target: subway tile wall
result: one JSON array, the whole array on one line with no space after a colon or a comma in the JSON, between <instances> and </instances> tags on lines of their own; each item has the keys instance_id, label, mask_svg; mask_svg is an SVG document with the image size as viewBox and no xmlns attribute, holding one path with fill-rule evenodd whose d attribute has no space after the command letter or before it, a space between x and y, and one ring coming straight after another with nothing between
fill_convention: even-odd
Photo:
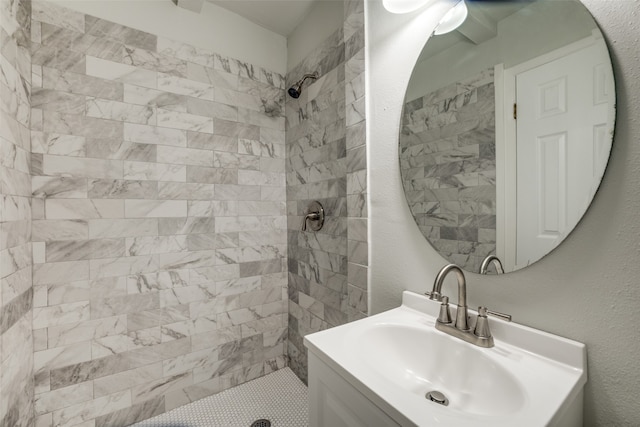
<instances>
[{"instance_id":1,"label":"subway tile wall","mask_svg":"<svg viewBox=\"0 0 640 427\"><path fill-rule=\"evenodd\" d=\"M291 369L303 380L307 380L307 353L302 341L305 335L361 318L367 314L367 272L368 254L367 237L364 69L364 4L361 0L345 1L345 24L312 52L287 75L287 87L307 73L318 72L320 77L304 88L299 99L287 98L286 105L287 194L289 270L289 326L287 350ZM317 200L324 206L326 217L324 227L317 232L301 230L302 221L310 202Z\"/></svg>"},{"instance_id":2,"label":"subway tile wall","mask_svg":"<svg viewBox=\"0 0 640 427\"><path fill-rule=\"evenodd\" d=\"M403 130L400 136L400 164L405 192L412 213L422 233L443 257L469 271L478 272L483 259L496 251L496 200L495 115L494 77L493 69L487 69L462 81L451 84L405 104L403 115Z\"/></svg>"},{"instance_id":3,"label":"subway tile wall","mask_svg":"<svg viewBox=\"0 0 640 427\"><path fill-rule=\"evenodd\" d=\"M0 426L33 426L33 353L31 325L33 293L32 282L31 213L30 154L31 144L29 131L31 80L31 64L29 44L31 4L26 0L0 0Z\"/></svg>"},{"instance_id":4,"label":"subway tile wall","mask_svg":"<svg viewBox=\"0 0 640 427\"><path fill-rule=\"evenodd\" d=\"M322 77L293 116L288 114L291 136L285 148L284 78L270 71L201 49L40 2L2 1L2 101L1 119L2 165L0 335L0 409L2 425L33 425L54 425L119 426L143 419L277 369L287 363L287 311L291 366L306 379L306 355L300 339L307 333L361 318L367 311L366 164L364 122L364 58L363 3L359 0L345 2L345 26L288 76L293 79L307 68L321 70ZM327 233L304 234L297 231L308 200L324 200L329 215ZM287 225L289 242L295 242L286 274ZM293 180L296 167L305 181ZM285 156L289 174L285 184Z\"/></svg>"},{"instance_id":5,"label":"subway tile wall","mask_svg":"<svg viewBox=\"0 0 640 427\"><path fill-rule=\"evenodd\" d=\"M25 198L33 193L33 313L35 409L37 426L120 426L130 424L286 366L287 310L287 227L285 163L284 77L276 73L196 47L142 32L43 2L34 2L31 29L32 80L31 115L32 154L23 161L31 163L33 178Z\"/></svg>"},{"instance_id":6,"label":"subway tile wall","mask_svg":"<svg viewBox=\"0 0 640 427\"><path fill-rule=\"evenodd\" d=\"M363 318L368 314L368 280L367 276L368 254L367 171L365 85L365 46L364 23L364 0L346 0L344 29L345 45L345 98L346 114L347 182L347 210L348 254L346 306L347 319L349 322Z\"/></svg>"}]
</instances>

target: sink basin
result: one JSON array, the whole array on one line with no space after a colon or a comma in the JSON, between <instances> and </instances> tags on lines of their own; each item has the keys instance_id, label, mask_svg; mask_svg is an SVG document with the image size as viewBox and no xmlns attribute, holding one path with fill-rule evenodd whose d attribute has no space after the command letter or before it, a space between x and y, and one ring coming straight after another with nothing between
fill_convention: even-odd
<instances>
[{"instance_id":1,"label":"sink basin","mask_svg":"<svg viewBox=\"0 0 640 427\"><path fill-rule=\"evenodd\" d=\"M383 323L373 325L362 330L351 343L353 352L371 371L422 399L427 392L435 390L444 394L449 400L448 408L474 414L505 414L514 412L521 408L525 401L524 391L513 374L492 359L484 355L482 349L454 340L432 328L427 329L400 324Z\"/></svg>"},{"instance_id":2,"label":"sink basin","mask_svg":"<svg viewBox=\"0 0 640 427\"><path fill-rule=\"evenodd\" d=\"M478 347L434 329L440 304L420 295L405 290L401 307L365 319L306 336L304 342L311 354L331 369L401 426L433 425L509 426L581 425L582 403L582 390L586 381L586 350L583 344L517 324L495 319L489 320L496 345L491 348ZM428 399L424 396L431 391L441 392L448 400L446 406Z\"/></svg>"}]
</instances>

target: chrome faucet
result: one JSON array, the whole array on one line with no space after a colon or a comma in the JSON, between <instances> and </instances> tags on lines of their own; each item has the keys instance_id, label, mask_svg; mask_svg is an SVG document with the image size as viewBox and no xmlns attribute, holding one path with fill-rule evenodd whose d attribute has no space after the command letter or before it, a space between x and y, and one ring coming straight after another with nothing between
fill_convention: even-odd
<instances>
[{"instance_id":1,"label":"chrome faucet","mask_svg":"<svg viewBox=\"0 0 640 427\"><path fill-rule=\"evenodd\" d=\"M487 275L489 266L493 261L494 267L495 265L496 274L504 274L504 269L502 264L499 258L495 255L488 255L482 262L480 269L480 274Z\"/></svg>"},{"instance_id":2,"label":"chrome faucet","mask_svg":"<svg viewBox=\"0 0 640 427\"><path fill-rule=\"evenodd\" d=\"M469 324L466 289L466 280L463 272L461 268L454 264L448 264L441 269L436 277L432 291L426 293L431 300L435 300L441 302L440 313L436 322L436 329L475 345L482 347L489 348L494 346L494 341L490 331L487 316L489 314L502 318L504 320L510 321L512 316L488 310L486 307L479 307L474 329L472 330ZM451 315L449 309L449 298L442 295L442 285L447 275L452 271L455 272L458 283L458 301L455 319L455 324L452 324Z\"/></svg>"}]
</instances>

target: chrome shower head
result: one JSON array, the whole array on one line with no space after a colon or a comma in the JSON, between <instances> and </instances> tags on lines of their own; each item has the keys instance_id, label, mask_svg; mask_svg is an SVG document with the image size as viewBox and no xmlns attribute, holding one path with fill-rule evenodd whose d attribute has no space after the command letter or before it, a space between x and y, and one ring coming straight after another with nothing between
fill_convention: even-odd
<instances>
[{"instance_id":1,"label":"chrome shower head","mask_svg":"<svg viewBox=\"0 0 640 427\"><path fill-rule=\"evenodd\" d=\"M318 73L317 72L310 74L306 74L297 82L291 87L288 89L288 93L291 97L295 99L299 98L300 95L302 91L302 86L305 80L309 78L313 79L317 79L318 77Z\"/></svg>"}]
</instances>

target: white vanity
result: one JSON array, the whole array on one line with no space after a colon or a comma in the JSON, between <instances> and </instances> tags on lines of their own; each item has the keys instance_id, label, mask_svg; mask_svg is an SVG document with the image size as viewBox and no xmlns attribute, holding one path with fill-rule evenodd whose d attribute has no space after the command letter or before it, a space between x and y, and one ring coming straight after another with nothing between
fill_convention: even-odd
<instances>
[{"instance_id":1,"label":"white vanity","mask_svg":"<svg viewBox=\"0 0 640 427\"><path fill-rule=\"evenodd\" d=\"M405 290L401 307L365 319L307 336L304 341L309 355L310 426L314 427L439 426L461 426L465 425L498 427L555 426L582 426L583 388L587 380L585 345L580 343L517 324L491 318L491 329L496 345L491 348L480 348L435 329L440 303ZM425 397L428 392L436 392L429 398Z\"/></svg>"}]
</instances>

